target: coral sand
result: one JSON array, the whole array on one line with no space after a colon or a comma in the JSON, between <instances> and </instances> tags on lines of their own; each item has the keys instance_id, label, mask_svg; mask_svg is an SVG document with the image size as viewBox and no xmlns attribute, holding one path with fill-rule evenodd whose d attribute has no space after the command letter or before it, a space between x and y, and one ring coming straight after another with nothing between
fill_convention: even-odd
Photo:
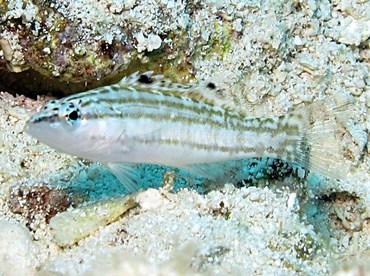
<instances>
[{"instance_id":1,"label":"coral sand","mask_svg":"<svg viewBox=\"0 0 370 276\"><path fill-rule=\"evenodd\" d=\"M0 1L0 115L0 275L47 275L57 273L61 275L91 275L125 273L132 275L197 274L333 274L338 271L369 271L370 219L370 168L367 132L370 126L368 111L370 104L370 1L314 1L174 1L170 0L120 1L109 0L47 1ZM352 167L345 178L337 181L306 174L302 169L270 159L241 161L225 174L225 185L216 186L182 172L163 167L144 165L138 167L142 187L152 187L137 194L125 196L126 191L110 173L99 165L59 153L41 144L23 132L24 123L50 98L86 89L85 85L96 86L116 81L121 77L138 70L142 72L150 70L180 82L208 80L225 89L225 99L254 115L267 114L276 116L317 100L341 93L354 95L355 105L347 131L342 140L348 150L342 161Z\"/></svg>"}]
</instances>

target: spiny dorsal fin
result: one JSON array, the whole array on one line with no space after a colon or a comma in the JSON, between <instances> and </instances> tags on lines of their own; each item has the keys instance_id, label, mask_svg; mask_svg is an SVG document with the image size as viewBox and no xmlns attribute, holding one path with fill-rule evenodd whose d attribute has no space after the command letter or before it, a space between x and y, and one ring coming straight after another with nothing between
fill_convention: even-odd
<instances>
[{"instance_id":1,"label":"spiny dorsal fin","mask_svg":"<svg viewBox=\"0 0 370 276\"><path fill-rule=\"evenodd\" d=\"M147 91L156 92L168 95L173 95L178 97L185 98L200 102L204 102L215 106L219 106L226 109L247 115L244 106L244 109L239 108L230 103L230 100L224 98L222 89L218 88L215 83L211 82L203 81L199 83L182 84L173 82L169 79L165 79L163 75L153 75L153 71L149 71L142 74L136 72L122 79L118 84L123 88L138 91Z\"/></svg>"}]
</instances>

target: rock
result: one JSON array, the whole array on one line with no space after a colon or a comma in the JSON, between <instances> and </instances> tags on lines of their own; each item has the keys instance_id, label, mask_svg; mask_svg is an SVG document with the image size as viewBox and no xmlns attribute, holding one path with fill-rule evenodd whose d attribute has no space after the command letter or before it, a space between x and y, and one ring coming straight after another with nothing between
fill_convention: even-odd
<instances>
[{"instance_id":1,"label":"rock","mask_svg":"<svg viewBox=\"0 0 370 276\"><path fill-rule=\"evenodd\" d=\"M52 234L56 243L61 246L71 245L93 233L99 229L99 227L105 226L117 219L128 210L136 205L134 198L136 194L114 198L94 203L72 210L60 213L51 219L50 226Z\"/></svg>"},{"instance_id":2,"label":"rock","mask_svg":"<svg viewBox=\"0 0 370 276\"><path fill-rule=\"evenodd\" d=\"M181 38L185 28L184 23L172 24L180 18L187 18L186 5L171 1L171 3L138 3L134 6L134 1L130 1L124 4L108 0L93 2L87 0L47 2L43 1L9 1L0 1L0 66L12 72L21 72L31 68L48 77L55 77L61 80L76 82L99 79L121 73L133 64L139 65L138 59L142 58L139 53L145 51L144 56L154 50L161 49L156 58L161 57L161 63L165 63L170 52L175 57L179 56L179 50L184 48L185 40ZM172 38L163 44L163 38L170 37ZM183 46L174 47L176 43ZM143 35L137 37L137 32Z\"/></svg>"},{"instance_id":3,"label":"rock","mask_svg":"<svg viewBox=\"0 0 370 276\"><path fill-rule=\"evenodd\" d=\"M34 270L37 264L35 253L35 249L33 244L32 237L31 233L24 227L18 223L13 221L7 221L3 219L0 222L0 274L5 276L8 275L34 275Z\"/></svg>"}]
</instances>

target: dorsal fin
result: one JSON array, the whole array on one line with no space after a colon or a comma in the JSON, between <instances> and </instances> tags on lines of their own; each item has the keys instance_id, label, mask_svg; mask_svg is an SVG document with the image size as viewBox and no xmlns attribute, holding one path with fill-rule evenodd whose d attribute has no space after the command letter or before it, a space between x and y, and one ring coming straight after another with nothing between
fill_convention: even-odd
<instances>
[{"instance_id":1,"label":"dorsal fin","mask_svg":"<svg viewBox=\"0 0 370 276\"><path fill-rule=\"evenodd\" d=\"M199 83L182 84L174 82L169 79L165 79L163 75L153 75L153 71L149 71L142 74L136 72L122 79L118 84L123 88L138 91L148 91L161 93L167 95L174 95L183 98L187 98L195 101L202 102L217 106L233 111L247 115L244 106L244 109L239 108L230 103L230 100L224 98L222 89L217 87L215 83L211 82L203 81Z\"/></svg>"}]
</instances>

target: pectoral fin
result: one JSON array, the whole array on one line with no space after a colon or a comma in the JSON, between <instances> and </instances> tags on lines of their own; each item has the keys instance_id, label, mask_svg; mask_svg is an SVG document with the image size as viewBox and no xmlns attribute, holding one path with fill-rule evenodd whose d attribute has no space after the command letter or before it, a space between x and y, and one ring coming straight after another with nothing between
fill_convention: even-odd
<instances>
[{"instance_id":1,"label":"pectoral fin","mask_svg":"<svg viewBox=\"0 0 370 276\"><path fill-rule=\"evenodd\" d=\"M125 187L131 194L140 190L140 187L135 181L136 176L135 171L131 165L130 164L122 163L108 163L104 164L117 178Z\"/></svg>"}]
</instances>

